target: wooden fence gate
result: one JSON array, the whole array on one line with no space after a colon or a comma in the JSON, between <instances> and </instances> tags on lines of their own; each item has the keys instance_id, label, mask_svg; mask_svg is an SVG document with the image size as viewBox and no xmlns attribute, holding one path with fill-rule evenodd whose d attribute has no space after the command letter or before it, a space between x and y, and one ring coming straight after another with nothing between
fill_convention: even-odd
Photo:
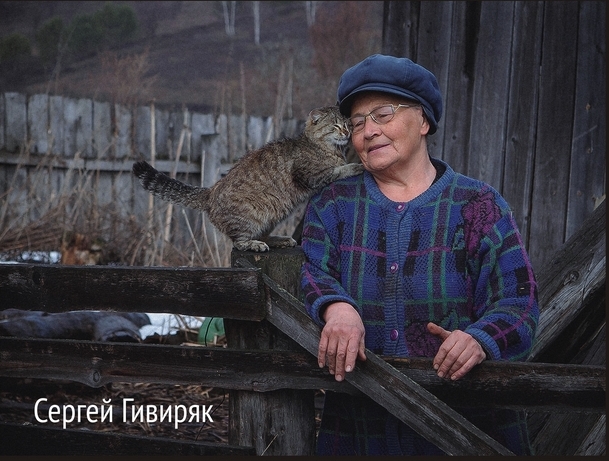
<instances>
[{"instance_id":1,"label":"wooden fence gate","mask_svg":"<svg viewBox=\"0 0 609 461\"><path fill-rule=\"evenodd\" d=\"M39 425L0 424L0 454L226 454L289 455L313 454L314 446L313 390L365 393L450 455L510 455L509 451L454 411L450 405L455 403L528 409L532 416L537 454L605 454L605 369L605 206L604 202L555 256L539 275L541 314L538 340L528 363L486 361L457 383L440 380L431 367L431 359L380 357L367 350L368 359L339 383L326 371L319 369L315 358L320 329L308 316L297 296L297 280L303 253L298 248L261 254L233 252L233 268L220 269L35 265L28 264L0 265L0 300L2 308L40 309L50 313L77 310L114 310L128 312L168 312L226 319L227 349L26 338L0 337L0 376L71 380L97 388L109 382L197 383L229 389L229 445L50 428Z\"/></svg>"}]
</instances>

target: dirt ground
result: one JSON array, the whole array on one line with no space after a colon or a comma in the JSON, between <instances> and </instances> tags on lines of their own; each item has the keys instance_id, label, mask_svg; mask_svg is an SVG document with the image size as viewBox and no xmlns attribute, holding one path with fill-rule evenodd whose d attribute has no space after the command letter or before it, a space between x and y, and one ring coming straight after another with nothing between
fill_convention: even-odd
<instances>
[{"instance_id":1,"label":"dirt ground","mask_svg":"<svg viewBox=\"0 0 609 461\"><path fill-rule=\"evenodd\" d=\"M112 423L107 420L95 423L75 422L67 424L67 429L85 429L104 432L117 432L121 434L155 437L161 437L186 441L228 443L228 390L211 388L205 386L191 385L185 386L177 385L125 383L111 383L99 388L92 388L80 383L25 379L14 379L0 378L0 423L33 424L43 425L35 419L34 406L37 400L43 398L48 399L39 404L39 416L48 418L48 408L52 405L93 405L98 407L111 400L113 411ZM173 422L165 421L161 422L131 421L130 416L124 417L122 413L122 401L126 398L133 398L133 405L153 405L158 408L179 405L187 406L198 405L214 406L209 412L213 421L180 423L176 429ZM43 423L44 427L63 427L62 423L50 423Z\"/></svg>"}]
</instances>

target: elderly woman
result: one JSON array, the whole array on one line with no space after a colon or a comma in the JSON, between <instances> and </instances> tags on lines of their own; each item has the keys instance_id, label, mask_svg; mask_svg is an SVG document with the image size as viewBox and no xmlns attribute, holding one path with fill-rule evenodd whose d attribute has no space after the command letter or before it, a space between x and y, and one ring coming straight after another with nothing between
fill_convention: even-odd
<instances>
[{"instance_id":1,"label":"elderly woman","mask_svg":"<svg viewBox=\"0 0 609 461\"><path fill-rule=\"evenodd\" d=\"M429 155L426 138L436 131L442 112L442 97L434 74L408 59L375 54L344 72L339 83L338 102L341 112L351 120L352 144L365 168L364 174L334 182L312 197L307 208L302 243L306 258L302 271L302 286L309 315L322 326L318 357L320 367L327 366L338 382L355 367L357 360L365 360L365 348L384 356L433 357L433 366L439 378L457 380L485 360L524 360L531 347L538 320L537 287L531 264L508 204L490 185L454 172L448 164ZM318 440L318 455L341 454L442 454L441 450L365 396L327 392ZM531 454L523 412L470 409L459 409L469 420L517 454Z\"/></svg>"}]
</instances>

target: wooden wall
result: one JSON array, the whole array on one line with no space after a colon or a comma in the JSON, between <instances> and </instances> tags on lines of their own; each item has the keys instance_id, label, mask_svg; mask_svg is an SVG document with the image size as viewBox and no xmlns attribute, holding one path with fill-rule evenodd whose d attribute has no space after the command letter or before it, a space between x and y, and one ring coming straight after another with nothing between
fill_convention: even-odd
<instances>
[{"instance_id":1,"label":"wooden wall","mask_svg":"<svg viewBox=\"0 0 609 461\"><path fill-rule=\"evenodd\" d=\"M605 47L606 3L601 1L467 1L387 1L384 10L383 53L408 57L429 69L437 76L444 99L444 113L437 133L429 137L431 154L445 160L457 171L486 181L502 193L512 207L534 265L538 270L552 253L574 233L605 195L606 171L606 68Z\"/></svg>"}]
</instances>

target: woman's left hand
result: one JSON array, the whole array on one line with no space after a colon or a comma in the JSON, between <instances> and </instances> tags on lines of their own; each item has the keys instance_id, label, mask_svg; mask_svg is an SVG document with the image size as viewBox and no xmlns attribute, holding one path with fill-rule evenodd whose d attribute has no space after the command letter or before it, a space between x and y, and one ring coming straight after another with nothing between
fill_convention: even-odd
<instances>
[{"instance_id":1,"label":"woman's left hand","mask_svg":"<svg viewBox=\"0 0 609 461\"><path fill-rule=\"evenodd\" d=\"M433 361L433 366L440 378L448 377L452 380L457 380L463 377L475 366L486 360L486 355L480 344L470 335L460 330L455 330L450 332L435 324L430 322L427 326L428 331L442 339L442 344Z\"/></svg>"}]
</instances>

